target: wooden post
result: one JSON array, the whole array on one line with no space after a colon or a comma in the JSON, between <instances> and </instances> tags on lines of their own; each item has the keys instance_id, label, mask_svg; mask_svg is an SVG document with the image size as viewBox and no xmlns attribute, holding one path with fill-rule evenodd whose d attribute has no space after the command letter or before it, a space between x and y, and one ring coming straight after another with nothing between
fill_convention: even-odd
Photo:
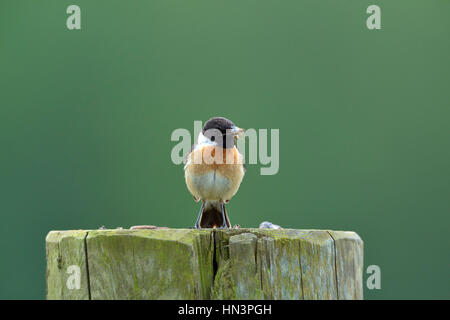
<instances>
[{"instance_id":1,"label":"wooden post","mask_svg":"<svg viewBox=\"0 0 450 320\"><path fill-rule=\"evenodd\" d=\"M231 229L225 230L213 229L178 229L132 230L105 230L50 231L46 239L47 265L47 299L362 299L363 242L355 232L282 229Z\"/></svg>"}]
</instances>

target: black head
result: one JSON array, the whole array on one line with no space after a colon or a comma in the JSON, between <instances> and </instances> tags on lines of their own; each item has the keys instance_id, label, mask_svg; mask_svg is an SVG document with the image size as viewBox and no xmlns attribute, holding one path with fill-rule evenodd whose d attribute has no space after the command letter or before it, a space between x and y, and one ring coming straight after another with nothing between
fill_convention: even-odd
<instances>
[{"instance_id":1,"label":"black head","mask_svg":"<svg viewBox=\"0 0 450 320\"><path fill-rule=\"evenodd\" d=\"M226 130L231 130L236 127L233 122L225 118L221 117L216 117L209 119L205 124L202 131L203 135L204 134L206 130L212 129L216 129L220 131L222 134L226 134Z\"/></svg>"},{"instance_id":2,"label":"black head","mask_svg":"<svg viewBox=\"0 0 450 320\"><path fill-rule=\"evenodd\" d=\"M206 137L213 141L215 140L218 133L221 133L222 137L223 144L223 148L230 148L234 147L234 140L236 127L233 122L225 118L221 117L215 117L208 120L203 127L202 134Z\"/></svg>"}]
</instances>

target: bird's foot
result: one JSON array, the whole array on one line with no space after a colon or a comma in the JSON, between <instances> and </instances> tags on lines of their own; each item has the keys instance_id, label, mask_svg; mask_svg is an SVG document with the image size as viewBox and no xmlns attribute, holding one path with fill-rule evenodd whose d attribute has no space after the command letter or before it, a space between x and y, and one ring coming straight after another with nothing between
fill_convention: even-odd
<instances>
[{"instance_id":1,"label":"bird's foot","mask_svg":"<svg viewBox=\"0 0 450 320\"><path fill-rule=\"evenodd\" d=\"M216 228L220 229L231 229L232 227L228 225L226 223L222 225Z\"/></svg>"}]
</instances>

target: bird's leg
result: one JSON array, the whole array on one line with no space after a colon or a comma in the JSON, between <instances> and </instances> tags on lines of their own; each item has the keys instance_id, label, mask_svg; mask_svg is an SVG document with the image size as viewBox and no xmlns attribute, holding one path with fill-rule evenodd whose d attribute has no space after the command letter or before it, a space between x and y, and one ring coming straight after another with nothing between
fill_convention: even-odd
<instances>
[{"instance_id":1,"label":"bird's leg","mask_svg":"<svg viewBox=\"0 0 450 320\"><path fill-rule=\"evenodd\" d=\"M202 203L198 216L198 217L196 221L195 226L196 229L200 229L201 228L200 226L200 222L202 215L205 203L203 200Z\"/></svg>"},{"instance_id":2,"label":"bird's leg","mask_svg":"<svg viewBox=\"0 0 450 320\"><path fill-rule=\"evenodd\" d=\"M227 214L225 208L225 203L223 202L220 203L221 207L222 221L222 226L219 228L224 229L230 228L230 224L229 223Z\"/></svg>"}]
</instances>

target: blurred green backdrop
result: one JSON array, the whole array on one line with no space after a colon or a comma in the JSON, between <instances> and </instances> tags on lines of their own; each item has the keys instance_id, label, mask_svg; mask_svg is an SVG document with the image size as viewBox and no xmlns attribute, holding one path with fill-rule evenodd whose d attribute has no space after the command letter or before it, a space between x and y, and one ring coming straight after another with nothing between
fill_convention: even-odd
<instances>
[{"instance_id":1,"label":"blurred green backdrop","mask_svg":"<svg viewBox=\"0 0 450 320\"><path fill-rule=\"evenodd\" d=\"M276 176L260 176L258 165L249 166L242 187L228 207L232 223L254 228L265 219L289 228L313 228L357 231L365 242L365 265L378 264L382 272L382 290L365 290L365 299L394 298L450 298L449 266L450 156L449 130L450 102L450 1L274 0L134 0L71 0L1 0L0 5L0 239L0 298L45 298L45 237L48 231L58 229L86 229L151 224L180 228L193 226L198 209L184 185L183 167L170 163L171 133L176 128L193 129L193 120L205 120L214 115L225 115L244 128L280 128L280 170ZM377 3L382 9L382 30L371 31L366 28L366 7ZM82 31L66 29L66 7L77 3L82 9Z\"/></svg>"}]
</instances>

